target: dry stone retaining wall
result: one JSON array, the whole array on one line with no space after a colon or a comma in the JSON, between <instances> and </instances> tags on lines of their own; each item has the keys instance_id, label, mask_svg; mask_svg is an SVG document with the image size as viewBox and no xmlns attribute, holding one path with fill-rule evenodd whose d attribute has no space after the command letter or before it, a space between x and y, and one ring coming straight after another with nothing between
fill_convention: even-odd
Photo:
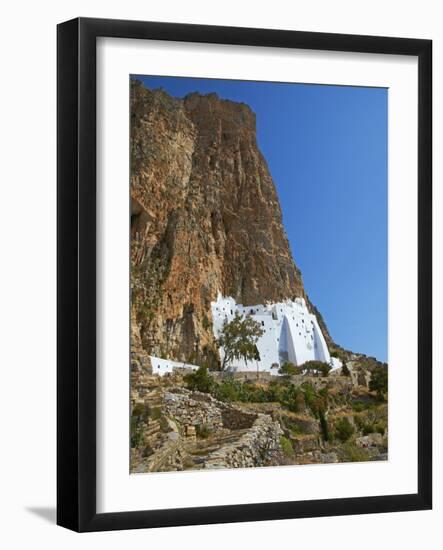
<instances>
[{"instance_id":1,"label":"dry stone retaining wall","mask_svg":"<svg viewBox=\"0 0 443 550\"><path fill-rule=\"evenodd\" d=\"M210 395L198 392L192 392L181 388L180 391L172 392L166 392L164 396L164 411L166 415L171 417L182 426L198 426L209 425L214 431L223 428L223 423L222 412L219 406L219 402Z\"/></svg>"},{"instance_id":2,"label":"dry stone retaining wall","mask_svg":"<svg viewBox=\"0 0 443 550\"><path fill-rule=\"evenodd\" d=\"M221 448L211 454L206 461L204 465L205 469L229 468L240 468L273 465L281 463L282 453L280 438L282 431L278 423L273 421L269 416L260 414L250 429L236 442Z\"/></svg>"}]
</instances>

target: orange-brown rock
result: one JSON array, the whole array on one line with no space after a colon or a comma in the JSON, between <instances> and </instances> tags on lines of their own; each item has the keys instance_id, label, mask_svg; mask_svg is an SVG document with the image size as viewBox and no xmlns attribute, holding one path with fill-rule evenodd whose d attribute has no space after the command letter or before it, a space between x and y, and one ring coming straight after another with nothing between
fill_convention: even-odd
<instances>
[{"instance_id":1,"label":"orange-brown rock","mask_svg":"<svg viewBox=\"0 0 443 550\"><path fill-rule=\"evenodd\" d=\"M203 96L194 92L183 99L172 98L162 90L149 90L136 80L131 83L131 205L132 301L144 348L148 353L193 362L215 364L218 357L213 337L210 304L219 291L246 305L275 301L305 295L301 275L293 260L283 225L278 196L265 160L257 146L255 115L247 105L220 99L215 93Z\"/></svg>"}]
</instances>

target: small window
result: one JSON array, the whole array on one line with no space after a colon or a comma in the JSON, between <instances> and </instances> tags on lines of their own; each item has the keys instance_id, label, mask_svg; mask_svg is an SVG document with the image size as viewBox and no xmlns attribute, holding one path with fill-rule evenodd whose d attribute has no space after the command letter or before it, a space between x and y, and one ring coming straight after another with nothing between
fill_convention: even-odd
<instances>
[{"instance_id":1,"label":"small window","mask_svg":"<svg viewBox=\"0 0 443 550\"><path fill-rule=\"evenodd\" d=\"M266 325L265 324L264 321L261 321L262 326Z\"/></svg>"}]
</instances>

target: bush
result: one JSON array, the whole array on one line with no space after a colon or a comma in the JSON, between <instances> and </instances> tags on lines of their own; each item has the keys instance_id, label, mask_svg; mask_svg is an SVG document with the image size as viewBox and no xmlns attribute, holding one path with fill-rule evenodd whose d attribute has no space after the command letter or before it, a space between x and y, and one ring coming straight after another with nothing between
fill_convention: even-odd
<instances>
[{"instance_id":1,"label":"bush","mask_svg":"<svg viewBox=\"0 0 443 550\"><path fill-rule=\"evenodd\" d=\"M291 384L286 390L284 394L282 404L287 407L290 411L295 413L302 412L305 408L305 399L303 391L298 387Z\"/></svg>"},{"instance_id":2,"label":"bush","mask_svg":"<svg viewBox=\"0 0 443 550\"><path fill-rule=\"evenodd\" d=\"M215 398L221 401L226 401L231 402L240 400L240 392L241 390L240 385L237 381L233 380L228 380L214 386L213 394Z\"/></svg>"},{"instance_id":3,"label":"bush","mask_svg":"<svg viewBox=\"0 0 443 550\"><path fill-rule=\"evenodd\" d=\"M385 434L386 430L386 426L381 423L377 423L375 426L375 431L376 433L380 433L383 437Z\"/></svg>"},{"instance_id":4,"label":"bush","mask_svg":"<svg viewBox=\"0 0 443 550\"><path fill-rule=\"evenodd\" d=\"M284 436L280 436L280 443L283 452L286 457L289 458L293 456L293 448L290 440Z\"/></svg>"},{"instance_id":5,"label":"bush","mask_svg":"<svg viewBox=\"0 0 443 550\"><path fill-rule=\"evenodd\" d=\"M302 373L302 369L301 368L296 366L292 363L288 361L285 361L278 370L279 374L288 376L297 375Z\"/></svg>"},{"instance_id":6,"label":"bush","mask_svg":"<svg viewBox=\"0 0 443 550\"><path fill-rule=\"evenodd\" d=\"M350 376L350 372L348 367L347 367L346 363L343 363L343 365L341 371L342 376L346 376L348 377Z\"/></svg>"},{"instance_id":7,"label":"bush","mask_svg":"<svg viewBox=\"0 0 443 550\"><path fill-rule=\"evenodd\" d=\"M327 413L329 405L329 391L327 387L325 387L317 391L311 383L304 383L302 387L304 394L304 399L306 404L309 408L314 416L319 420L321 430L324 441L329 441L330 438L329 427L327 420Z\"/></svg>"},{"instance_id":8,"label":"bush","mask_svg":"<svg viewBox=\"0 0 443 550\"><path fill-rule=\"evenodd\" d=\"M308 374L313 374L317 376L321 374L324 378L328 376L331 369L331 366L327 363L321 361L314 360L308 361L302 364L301 367L302 370L307 371Z\"/></svg>"},{"instance_id":9,"label":"bush","mask_svg":"<svg viewBox=\"0 0 443 550\"><path fill-rule=\"evenodd\" d=\"M205 393L209 393L213 390L214 386L214 381L208 371L207 367L203 366L200 366L197 371L188 374L184 376L184 380L188 388L193 391L199 391Z\"/></svg>"},{"instance_id":10,"label":"bush","mask_svg":"<svg viewBox=\"0 0 443 550\"><path fill-rule=\"evenodd\" d=\"M353 411L357 412L361 412L371 407L372 406L368 403L363 401L356 401L352 403L352 407Z\"/></svg>"},{"instance_id":11,"label":"bush","mask_svg":"<svg viewBox=\"0 0 443 550\"><path fill-rule=\"evenodd\" d=\"M369 457L368 453L364 450L351 443L346 443L340 450L340 457L343 462L361 462L368 461Z\"/></svg>"},{"instance_id":12,"label":"bush","mask_svg":"<svg viewBox=\"0 0 443 550\"><path fill-rule=\"evenodd\" d=\"M354 433L355 429L354 428L347 418L341 418L335 425L335 437L341 441L345 442L350 439L350 438Z\"/></svg>"},{"instance_id":13,"label":"bush","mask_svg":"<svg viewBox=\"0 0 443 550\"><path fill-rule=\"evenodd\" d=\"M371 374L371 378L369 383L369 387L370 391L375 391L378 399L383 400L385 395L388 390L388 374L386 366L379 366L374 369Z\"/></svg>"},{"instance_id":14,"label":"bush","mask_svg":"<svg viewBox=\"0 0 443 550\"><path fill-rule=\"evenodd\" d=\"M363 423L361 427L362 434L365 435L367 435L376 432L376 428L375 428L374 424L368 423Z\"/></svg>"},{"instance_id":15,"label":"bush","mask_svg":"<svg viewBox=\"0 0 443 550\"><path fill-rule=\"evenodd\" d=\"M205 424L201 424L203 425L197 425L196 428L196 433L197 437L204 439L208 438L211 434L213 430L211 429L209 425Z\"/></svg>"},{"instance_id":16,"label":"bush","mask_svg":"<svg viewBox=\"0 0 443 550\"><path fill-rule=\"evenodd\" d=\"M131 448L139 448L143 441L144 437L144 432L143 427L139 426L136 424L134 424L134 417L132 417L131 420Z\"/></svg>"}]
</instances>

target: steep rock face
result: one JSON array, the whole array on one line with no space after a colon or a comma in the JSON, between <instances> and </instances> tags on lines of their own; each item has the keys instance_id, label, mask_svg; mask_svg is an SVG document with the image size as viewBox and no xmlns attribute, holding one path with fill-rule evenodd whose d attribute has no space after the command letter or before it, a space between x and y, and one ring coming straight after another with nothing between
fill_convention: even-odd
<instances>
[{"instance_id":1,"label":"steep rock face","mask_svg":"<svg viewBox=\"0 0 443 550\"><path fill-rule=\"evenodd\" d=\"M191 94L182 100L173 98L163 91L146 89L138 80L131 82L131 236L132 302L144 349L149 353L186 361L217 363L217 354L212 333L210 302L215 299L218 291L235 298L237 302L248 305L305 296L301 275L294 263L284 228L277 194L265 160L257 147L254 114L247 105L223 100L215 94L205 95Z\"/></svg>"}]
</instances>

